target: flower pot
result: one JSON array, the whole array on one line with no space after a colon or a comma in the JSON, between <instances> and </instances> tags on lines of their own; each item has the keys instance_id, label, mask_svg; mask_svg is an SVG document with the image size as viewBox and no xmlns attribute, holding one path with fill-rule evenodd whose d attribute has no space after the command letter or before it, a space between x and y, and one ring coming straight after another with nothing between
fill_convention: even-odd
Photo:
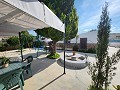
<instances>
[{"instance_id":1,"label":"flower pot","mask_svg":"<svg viewBox=\"0 0 120 90\"><path fill-rule=\"evenodd\" d=\"M9 66L8 62L7 64L3 64L3 68L4 66L5 68Z\"/></svg>"}]
</instances>

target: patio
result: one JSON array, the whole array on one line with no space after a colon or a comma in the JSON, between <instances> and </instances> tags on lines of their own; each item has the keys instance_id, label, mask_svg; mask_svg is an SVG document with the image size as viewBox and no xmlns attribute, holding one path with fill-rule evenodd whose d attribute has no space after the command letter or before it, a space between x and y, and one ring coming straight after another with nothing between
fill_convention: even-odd
<instances>
[{"instance_id":1,"label":"patio","mask_svg":"<svg viewBox=\"0 0 120 90\"><path fill-rule=\"evenodd\" d=\"M47 59L45 53L40 52L38 58L34 58L33 62L32 63L32 68L33 76L31 77L25 73L24 75L25 79L25 83L24 90L42 90L40 89L47 90L54 90L52 89L59 90L87 90L88 87L91 83L91 79L87 72L88 70L88 68L87 67L83 69L79 70L75 70L68 67L66 67L66 73L67 74L63 75L63 66L59 60ZM112 85L110 86L120 84L119 78L120 70L120 63L118 63L117 67L118 69L116 71L116 75L112 81ZM23 52L25 58L28 54L35 56L33 57L37 57L36 56L35 50L31 50L27 49ZM15 54L17 52L14 50L12 51L8 51L6 52L6 56L9 56L14 54L15 57L20 56L19 53ZM118 48L110 47L109 49L109 53L110 55L118 50ZM88 54L88 59L90 62L94 62L94 54ZM63 51L57 51L59 52L62 57L63 55ZM84 56L84 53L77 52L80 54L83 54ZM69 52L68 50L67 52Z\"/></svg>"}]
</instances>

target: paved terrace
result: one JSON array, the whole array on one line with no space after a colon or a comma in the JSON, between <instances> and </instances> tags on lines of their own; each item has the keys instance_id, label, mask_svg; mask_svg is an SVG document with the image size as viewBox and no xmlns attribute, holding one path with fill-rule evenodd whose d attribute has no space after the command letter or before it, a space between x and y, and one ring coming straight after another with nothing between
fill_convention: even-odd
<instances>
[{"instance_id":1,"label":"paved terrace","mask_svg":"<svg viewBox=\"0 0 120 90\"><path fill-rule=\"evenodd\" d=\"M37 58L34 58L34 62L33 60L32 65L33 76L31 78L29 75L25 74L25 83L24 90L87 90L88 87L91 83L91 79L87 72L88 72L88 68L87 67L83 69L79 70L75 70L70 68L71 67L66 67L66 74L63 75L63 66L59 60L48 59L46 58L46 54L42 52L40 52L39 55L39 57ZM20 52L16 52L16 50L11 50L13 51L9 51L2 53L4 52L0 52L0 55L4 55L8 57L10 57L14 60L18 59L20 58L15 58L20 56ZM112 81L112 86L113 84L115 85L120 84L120 61L117 65L118 69L116 71L117 74L116 75ZM32 55L35 57L36 57L36 55L35 50L31 50L27 49L22 53L24 54L24 58L31 54ZM95 61L94 54L88 54L88 61L93 62ZM119 49L117 48L110 47L109 52L110 56L111 55ZM57 51L59 52L62 57L63 55L63 51ZM84 56L84 53L80 53L78 54L83 54Z\"/></svg>"}]
</instances>

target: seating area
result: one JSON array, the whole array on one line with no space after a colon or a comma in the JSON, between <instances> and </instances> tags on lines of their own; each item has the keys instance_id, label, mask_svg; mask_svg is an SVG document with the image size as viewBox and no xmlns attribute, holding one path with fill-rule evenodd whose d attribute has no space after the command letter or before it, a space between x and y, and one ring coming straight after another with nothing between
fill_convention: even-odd
<instances>
[{"instance_id":1,"label":"seating area","mask_svg":"<svg viewBox=\"0 0 120 90\"><path fill-rule=\"evenodd\" d=\"M85 58L86 56L84 56L84 60L82 60L80 58L83 57L83 56L81 56L80 54L72 55L72 53L66 54L66 57L65 57L65 64L66 64L66 66L72 67L71 68L82 69L82 68L85 68L88 64L87 58ZM60 60L64 64L64 57L62 56ZM67 58L67 57L70 57L71 58L71 60ZM77 59L77 58L79 58ZM79 59L79 60L78 60Z\"/></svg>"},{"instance_id":2,"label":"seating area","mask_svg":"<svg viewBox=\"0 0 120 90\"><path fill-rule=\"evenodd\" d=\"M33 60L33 56L29 55L31 56L29 56L25 59L24 60L23 62L17 61L13 61L11 60L9 64L9 66L5 67L3 65L2 66L0 61L0 90L8 90L15 87L16 85L20 86L20 89L23 90L24 82L24 76L23 78L24 74L25 71L28 75L29 73L31 77L32 75L31 64Z\"/></svg>"},{"instance_id":3,"label":"seating area","mask_svg":"<svg viewBox=\"0 0 120 90\"><path fill-rule=\"evenodd\" d=\"M106 2L105 0L92 2L89 0L61 0L57 2L56 0L1 0L0 3L0 90L114 90L112 89L120 90L120 47L109 47L110 42L120 44L120 34L118 18L120 12L120 8L119 6L120 0L113 0L111 3L110 0ZM100 8L102 9L102 13L100 15ZM93 6L98 8L90 8ZM60 43L59 47L56 45ZM80 16L80 21L78 20ZM113 21L111 24L111 20Z\"/></svg>"},{"instance_id":4,"label":"seating area","mask_svg":"<svg viewBox=\"0 0 120 90\"><path fill-rule=\"evenodd\" d=\"M11 72L5 74L1 74L0 77L0 90L8 90L12 88L17 85L19 85L21 90L23 90L24 82L23 73L22 75L23 69L18 69L16 70L15 70Z\"/></svg>"}]
</instances>

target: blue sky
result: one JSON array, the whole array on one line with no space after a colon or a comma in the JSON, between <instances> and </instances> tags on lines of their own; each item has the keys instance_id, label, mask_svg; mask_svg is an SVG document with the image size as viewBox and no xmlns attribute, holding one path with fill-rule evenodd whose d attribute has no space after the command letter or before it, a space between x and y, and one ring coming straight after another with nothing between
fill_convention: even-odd
<instances>
[{"instance_id":1,"label":"blue sky","mask_svg":"<svg viewBox=\"0 0 120 90\"><path fill-rule=\"evenodd\" d=\"M111 32L114 33L120 33L120 0L75 0L75 6L77 10L77 13L79 17L79 23L78 27L79 29L78 34L87 32L91 30L92 29L97 29L98 22L100 21L100 16L102 11L102 7L104 6L105 1L109 2L109 6L108 9L110 18L112 19L111 24Z\"/></svg>"},{"instance_id":2,"label":"blue sky","mask_svg":"<svg viewBox=\"0 0 120 90\"><path fill-rule=\"evenodd\" d=\"M109 6L108 9L110 18L112 19L111 24L111 32L114 33L120 33L120 0L75 0L75 6L77 10L77 13L79 17L78 33L78 34L87 32L93 29L97 29L98 22L100 21L100 16L102 11L102 7L104 6L105 1L109 2ZM35 35L35 32L31 31L28 32L32 34Z\"/></svg>"}]
</instances>

